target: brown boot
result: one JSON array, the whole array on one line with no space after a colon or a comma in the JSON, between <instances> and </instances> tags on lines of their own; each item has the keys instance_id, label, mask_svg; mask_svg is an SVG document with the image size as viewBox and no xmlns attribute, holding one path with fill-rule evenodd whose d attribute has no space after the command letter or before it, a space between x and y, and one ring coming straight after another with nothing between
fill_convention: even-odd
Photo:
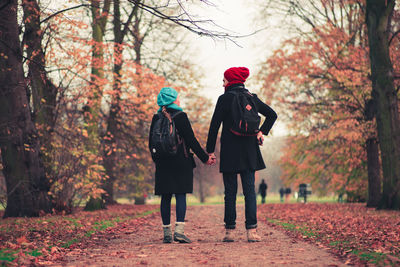
<instances>
[{"instance_id":1,"label":"brown boot","mask_svg":"<svg viewBox=\"0 0 400 267\"><path fill-rule=\"evenodd\" d=\"M174 241L181 243L189 243L193 242L184 234L184 222L176 222L175 226Z\"/></svg>"},{"instance_id":2,"label":"brown boot","mask_svg":"<svg viewBox=\"0 0 400 267\"><path fill-rule=\"evenodd\" d=\"M260 236L257 233L256 228L252 228L254 229L247 229L247 234L248 242L260 242L261 240Z\"/></svg>"},{"instance_id":3,"label":"brown boot","mask_svg":"<svg viewBox=\"0 0 400 267\"><path fill-rule=\"evenodd\" d=\"M233 235L234 229L225 229L225 237L223 238L223 242L234 242Z\"/></svg>"},{"instance_id":4,"label":"brown boot","mask_svg":"<svg viewBox=\"0 0 400 267\"><path fill-rule=\"evenodd\" d=\"M163 239L163 243L172 243L172 237L171 224L167 225L163 225L163 231L164 235Z\"/></svg>"}]
</instances>

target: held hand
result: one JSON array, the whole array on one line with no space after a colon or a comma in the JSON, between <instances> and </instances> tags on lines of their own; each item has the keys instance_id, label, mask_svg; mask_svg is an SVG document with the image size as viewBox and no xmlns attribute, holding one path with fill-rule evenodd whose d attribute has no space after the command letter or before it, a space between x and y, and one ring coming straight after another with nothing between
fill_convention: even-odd
<instances>
[{"instance_id":1,"label":"held hand","mask_svg":"<svg viewBox=\"0 0 400 267\"><path fill-rule=\"evenodd\" d=\"M207 162L205 163L208 165L213 165L214 164L214 160L212 158L210 154L209 157L209 158Z\"/></svg>"},{"instance_id":2,"label":"held hand","mask_svg":"<svg viewBox=\"0 0 400 267\"><path fill-rule=\"evenodd\" d=\"M262 146L263 145L264 137L262 132L260 130L257 135L257 139L260 146Z\"/></svg>"},{"instance_id":3,"label":"held hand","mask_svg":"<svg viewBox=\"0 0 400 267\"><path fill-rule=\"evenodd\" d=\"M214 153L209 153L209 158L207 162L205 163L208 165L212 165L216 163L216 157Z\"/></svg>"},{"instance_id":4,"label":"held hand","mask_svg":"<svg viewBox=\"0 0 400 267\"><path fill-rule=\"evenodd\" d=\"M216 156L215 153L209 153L209 155L211 158L216 160Z\"/></svg>"}]
</instances>

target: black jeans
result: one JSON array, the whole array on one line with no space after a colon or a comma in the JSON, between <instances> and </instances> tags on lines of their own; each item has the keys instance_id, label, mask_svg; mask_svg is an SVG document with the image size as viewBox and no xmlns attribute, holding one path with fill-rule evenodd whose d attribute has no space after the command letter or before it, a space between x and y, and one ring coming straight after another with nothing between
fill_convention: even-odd
<instances>
[{"instance_id":1,"label":"black jeans","mask_svg":"<svg viewBox=\"0 0 400 267\"><path fill-rule=\"evenodd\" d=\"M255 171L243 171L239 173L241 177L243 192L245 199L245 223L246 229L252 229L257 227L257 208L255 188ZM226 229L235 229L236 225L236 200L238 183L237 182L237 173L223 173L223 178L225 190L225 209L224 220Z\"/></svg>"},{"instance_id":2,"label":"black jeans","mask_svg":"<svg viewBox=\"0 0 400 267\"><path fill-rule=\"evenodd\" d=\"M172 194L164 194L161 196L161 200L160 209L163 225L169 225L170 223L171 211L171 204ZM184 222L186 211L186 194L175 194L176 204L176 221L179 222Z\"/></svg>"}]
</instances>

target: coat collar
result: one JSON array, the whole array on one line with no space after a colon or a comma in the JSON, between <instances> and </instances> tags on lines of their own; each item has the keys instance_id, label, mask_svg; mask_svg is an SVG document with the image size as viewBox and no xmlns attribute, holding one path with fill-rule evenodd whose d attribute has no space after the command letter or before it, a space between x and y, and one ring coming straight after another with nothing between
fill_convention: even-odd
<instances>
[{"instance_id":1,"label":"coat collar","mask_svg":"<svg viewBox=\"0 0 400 267\"><path fill-rule=\"evenodd\" d=\"M237 84L233 84L225 88L225 91L242 90L245 89L244 84L240 83L235 83Z\"/></svg>"}]
</instances>

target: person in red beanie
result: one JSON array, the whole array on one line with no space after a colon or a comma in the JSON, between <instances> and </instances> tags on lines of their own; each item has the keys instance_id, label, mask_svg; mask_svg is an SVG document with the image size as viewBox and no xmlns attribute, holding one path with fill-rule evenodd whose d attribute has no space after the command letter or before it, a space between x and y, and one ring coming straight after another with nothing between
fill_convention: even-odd
<instances>
[{"instance_id":1,"label":"person in red beanie","mask_svg":"<svg viewBox=\"0 0 400 267\"><path fill-rule=\"evenodd\" d=\"M245 88L244 84L249 75L249 69L245 67L234 67L227 69L224 73L223 84L225 91L218 99L211 121L208 135L207 146L207 151L212 158L216 158L214 152L219 129L222 123L220 158L220 172L222 173L225 192L225 209L224 213L225 231L225 236L223 242L234 242L234 230L236 227L236 210L237 180L237 175L240 174L245 202L245 225L247 232L247 238L249 242L257 242L261 240L256 231L257 225L257 210L255 186L255 171L264 169L265 165L259 147L262 143L264 138L263 135L267 135L277 119L277 115L273 109L259 99L256 94L252 94ZM259 123L253 135L241 135L232 130L236 113L238 108L235 104L235 96L246 94L249 99L254 106L257 116L259 113L265 116L265 121L258 129ZM246 106L250 111L253 107L248 105Z\"/></svg>"},{"instance_id":2,"label":"person in red beanie","mask_svg":"<svg viewBox=\"0 0 400 267\"><path fill-rule=\"evenodd\" d=\"M228 86L229 87L234 84L244 84L244 83L249 76L249 69L245 67L233 67L228 69L224 72L224 84L225 90ZM225 84L225 81L226 82L228 83Z\"/></svg>"}]
</instances>

